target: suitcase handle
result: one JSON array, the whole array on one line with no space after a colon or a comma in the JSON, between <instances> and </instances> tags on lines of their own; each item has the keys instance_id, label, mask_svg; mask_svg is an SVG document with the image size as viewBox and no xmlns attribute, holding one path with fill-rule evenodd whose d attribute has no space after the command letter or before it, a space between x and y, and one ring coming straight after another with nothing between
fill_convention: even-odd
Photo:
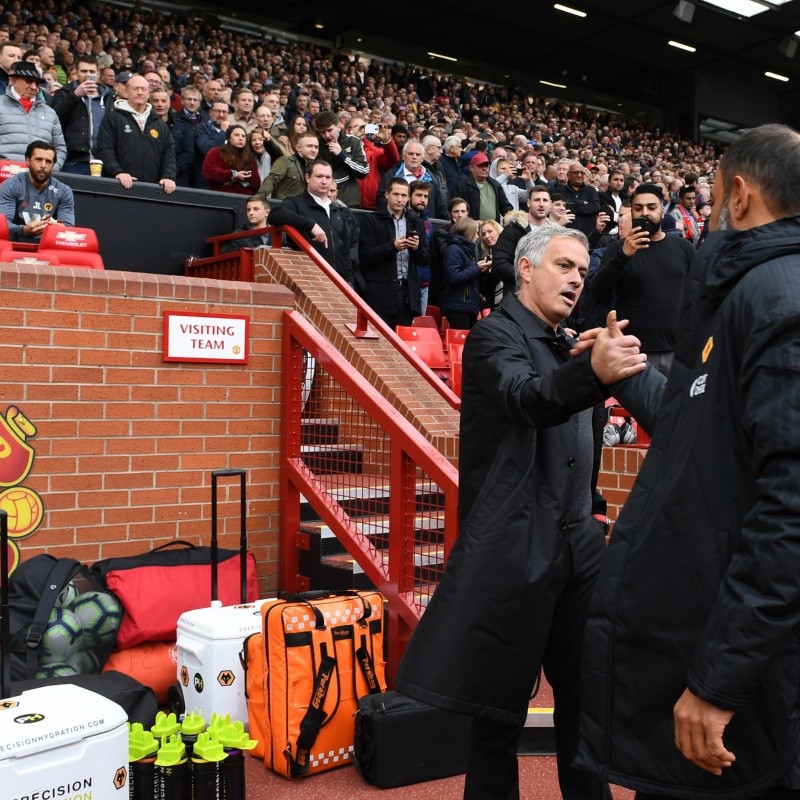
<instances>
[{"instance_id":1,"label":"suitcase handle","mask_svg":"<svg viewBox=\"0 0 800 800\"><path fill-rule=\"evenodd\" d=\"M240 477L240 485L240 595L242 604L247 602L246 552L247 548L246 517L246 470L239 468L214 469L211 474L212 487L211 510L211 595L212 605L218 598L218 556L217 533L217 483L219 477Z\"/></svg>"}]
</instances>

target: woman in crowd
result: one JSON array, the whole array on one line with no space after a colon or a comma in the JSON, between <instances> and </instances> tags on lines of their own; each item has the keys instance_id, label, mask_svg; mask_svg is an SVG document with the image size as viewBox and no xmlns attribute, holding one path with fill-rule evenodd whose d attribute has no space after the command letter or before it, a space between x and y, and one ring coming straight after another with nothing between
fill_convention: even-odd
<instances>
[{"instance_id":1,"label":"woman in crowd","mask_svg":"<svg viewBox=\"0 0 800 800\"><path fill-rule=\"evenodd\" d=\"M494 247L502 230L502 226L495 220L484 220L479 223L479 253L481 260L490 262L489 268L483 272L480 277L479 287L481 296L481 309L493 309L501 301L503 294L503 282L495 277L491 271L491 265Z\"/></svg>"},{"instance_id":2,"label":"woman in crowd","mask_svg":"<svg viewBox=\"0 0 800 800\"><path fill-rule=\"evenodd\" d=\"M475 324L481 305L479 282L481 275L491 267L491 261L485 258L477 259L478 222L470 217L463 217L454 223L446 235L447 249L443 267L443 281L440 296L440 308L452 328L469 329Z\"/></svg>"},{"instance_id":3,"label":"woman in crowd","mask_svg":"<svg viewBox=\"0 0 800 800\"><path fill-rule=\"evenodd\" d=\"M247 195L254 195L261 186L257 162L250 149L245 128L237 124L229 126L225 144L210 149L203 163L202 171L210 190Z\"/></svg>"},{"instance_id":4,"label":"woman in crowd","mask_svg":"<svg viewBox=\"0 0 800 800\"><path fill-rule=\"evenodd\" d=\"M293 156L295 152L295 146L299 137L308 131L308 125L303 115L301 114L293 117L290 123L286 134L277 137L277 143L281 149L283 155Z\"/></svg>"}]
</instances>

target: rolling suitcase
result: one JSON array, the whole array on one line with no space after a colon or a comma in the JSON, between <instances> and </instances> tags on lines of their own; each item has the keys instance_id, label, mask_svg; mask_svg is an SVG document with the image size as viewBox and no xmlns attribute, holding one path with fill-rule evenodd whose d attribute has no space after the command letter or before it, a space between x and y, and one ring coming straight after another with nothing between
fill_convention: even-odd
<instances>
[{"instance_id":1,"label":"rolling suitcase","mask_svg":"<svg viewBox=\"0 0 800 800\"><path fill-rule=\"evenodd\" d=\"M261 629L260 607L266 600L258 600L248 603L245 573L247 540L246 520L245 472L242 468L212 471L211 526L211 607L186 611L179 617L177 625L177 669L178 683L172 687L169 702L173 711L200 712L208 721L213 713L242 721L246 728L248 721L241 654L243 643L247 636ZM214 555L217 550L217 481L225 477L240 477L240 544L241 592L239 605L223 606L217 598L216 559Z\"/></svg>"},{"instance_id":2,"label":"rolling suitcase","mask_svg":"<svg viewBox=\"0 0 800 800\"><path fill-rule=\"evenodd\" d=\"M377 591L351 592L333 595L318 591L279 599L261 605L262 630L246 639L243 655L251 738L260 742L251 754L262 758L268 768L288 778L301 777L352 763L354 740L354 722L359 698L385 690L384 619L384 600Z\"/></svg>"},{"instance_id":3,"label":"rolling suitcase","mask_svg":"<svg viewBox=\"0 0 800 800\"><path fill-rule=\"evenodd\" d=\"M10 669L9 646L10 636L8 582L8 534L7 513L0 509L0 574L3 578L0 588L0 744L0 780L4 798L90 796L95 800L116 800L128 794L128 742L127 715L120 705L94 692L73 684L50 684L45 680L38 681L36 687L10 697ZM102 676L84 676L99 682Z\"/></svg>"}]
</instances>

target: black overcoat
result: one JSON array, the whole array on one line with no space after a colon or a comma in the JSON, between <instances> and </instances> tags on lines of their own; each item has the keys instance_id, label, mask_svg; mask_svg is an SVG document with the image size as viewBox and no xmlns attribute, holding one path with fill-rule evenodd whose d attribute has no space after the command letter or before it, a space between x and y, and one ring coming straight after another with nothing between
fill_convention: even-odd
<instances>
[{"instance_id":1,"label":"black overcoat","mask_svg":"<svg viewBox=\"0 0 800 800\"><path fill-rule=\"evenodd\" d=\"M409 643L394 682L398 691L437 707L518 724L526 717L529 696L540 668L559 582L567 569L564 537L568 502L566 496L578 440L576 414L602 400L605 395L585 355L571 361L539 319L525 309L515 295L506 296L497 310L477 323L467 338L464 351L460 469L460 534L435 593ZM586 494L592 494L587 478Z\"/></svg>"},{"instance_id":2,"label":"black overcoat","mask_svg":"<svg viewBox=\"0 0 800 800\"><path fill-rule=\"evenodd\" d=\"M654 435L649 451L617 524L596 586L584 635L581 742L576 763L611 782L658 795L680 798L751 798L779 782L800 789L800 326L800 218L793 217L749 230L710 234L692 270L692 300L684 312L674 362L667 385L651 369L611 390ZM686 687L706 702L736 712L725 731L724 742L738 759L718 777L691 764L674 746L673 706Z\"/></svg>"}]
</instances>

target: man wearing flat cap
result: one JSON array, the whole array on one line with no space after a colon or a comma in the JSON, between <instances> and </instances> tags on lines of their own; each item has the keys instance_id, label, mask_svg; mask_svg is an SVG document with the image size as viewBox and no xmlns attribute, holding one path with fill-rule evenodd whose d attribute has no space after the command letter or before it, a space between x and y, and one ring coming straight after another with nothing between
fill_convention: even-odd
<instances>
[{"instance_id":1,"label":"man wearing flat cap","mask_svg":"<svg viewBox=\"0 0 800 800\"><path fill-rule=\"evenodd\" d=\"M65 160L67 151L64 135L56 112L42 100L39 94L40 85L45 82L33 62L19 61L14 63L9 71L9 84L5 94L0 97L0 157L24 162L27 145L34 140L40 140L52 142L56 150L56 170L60 170Z\"/></svg>"}]
</instances>

